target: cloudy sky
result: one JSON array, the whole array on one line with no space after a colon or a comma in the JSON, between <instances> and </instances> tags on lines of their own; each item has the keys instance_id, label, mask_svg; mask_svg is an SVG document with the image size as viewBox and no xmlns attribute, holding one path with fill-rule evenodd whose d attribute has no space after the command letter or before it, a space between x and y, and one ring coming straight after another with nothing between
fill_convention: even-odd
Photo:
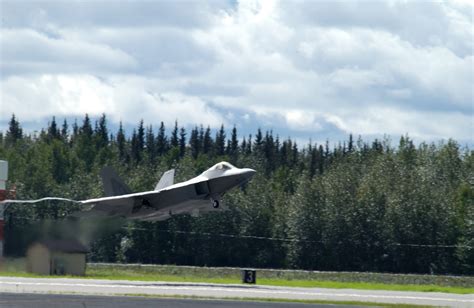
<instances>
[{"instance_id":1,"label":"cloudy sky","mask_svg":"<svg viewBox=\"0 0 474 308\"><path fill-rule=\"evenodd\" d=\"M25 128L31 131L45 126L51 117L81 120L86 112L95 117L105 112L113 126L122 120L127 127L135 127L140 119L155 126L161 121L171 125L176 118L186 128L201 123L215 128L223 124L229 128L235 125L242 134L254 133L257 127L305 141L343 140L351 133L370 139L386 134L396 140L405 132L417 140L435 141L452 137L464 144L473 144L474 121L473 4L465 1L236 1L1 1L0 60L0 130L4 129L13 112Z\"/></svg>"}]
</instances>

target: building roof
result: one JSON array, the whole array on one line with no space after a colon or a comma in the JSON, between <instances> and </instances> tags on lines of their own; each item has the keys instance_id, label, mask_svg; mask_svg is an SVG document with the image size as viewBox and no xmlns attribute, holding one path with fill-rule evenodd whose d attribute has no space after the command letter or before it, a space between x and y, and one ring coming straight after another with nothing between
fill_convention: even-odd
<instances>
[{"instance_id":1,"label":"building roof","mask_svg":"<svg viewBox=\"0 0 474 308\"><path fill-rule=\"evenodd\" d=\"M40 244L44 246L51 251L61 252L68 253L85 253L89 252L88 248L78 241L76 240L43 240L38 242Z\"/></svg>"}]
</instances>

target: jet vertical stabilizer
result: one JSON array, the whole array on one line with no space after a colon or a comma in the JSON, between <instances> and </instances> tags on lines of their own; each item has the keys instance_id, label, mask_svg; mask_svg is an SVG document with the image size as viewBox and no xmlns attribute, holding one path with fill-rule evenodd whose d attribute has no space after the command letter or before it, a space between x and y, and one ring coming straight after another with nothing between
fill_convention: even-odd
<instances>
[{"instance_id":1,"label":"jet vertical stabilizer","mask_svg":"<svg viewBox=\"0 0 474 308\"><path fill-rule=\"evenodd\" d=\"M157 191L172 185L174 184L174 177L175 169L172 169L165 172L156 186L155 189Z\"/></svg>"},{"instance_id":2,"label":"jet vertical stabilizer","mask_svg":"<svg viewBox=\"0 0 474 308\"><path fill-rule=\"evenodd\" d=\"M106 197L123 195L132 193L129 187L125 184L112 167L107 166L101 170L100 175L102 179L104 191Z\"/></svg>"}]
</instances>

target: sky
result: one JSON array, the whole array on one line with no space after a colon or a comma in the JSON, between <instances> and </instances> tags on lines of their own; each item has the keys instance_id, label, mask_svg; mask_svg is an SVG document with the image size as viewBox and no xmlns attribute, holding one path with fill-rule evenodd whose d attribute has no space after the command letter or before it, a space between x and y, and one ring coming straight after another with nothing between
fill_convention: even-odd
<instances>
[{"instance_id":1,"label":"sky","mask_svg":"<svg viewBox=\"0 0 474 308\"><path fill-rule=\"evenodd\" d=\"M13 112L27 132L44 128L54 115L58 121L77 118L80 125L85 113L96 118L105 112L112 127L121 121L131 129L142 119L157 129L161 121L171 128L175 120L187 128L202 124L216 129L223 123L228 130L235 125L241 135L255 133L256 129L271 130L283 138L290 137L302 142L344 141L350 133L368 140L389 136L395 140L405 133L417 141L437 142L451 138L468 145L474 145L474 29L473 25L474 5L469 1L242 1L12 1L0 0L0 130L5 130Z\"/></svg>"}]
</instances>

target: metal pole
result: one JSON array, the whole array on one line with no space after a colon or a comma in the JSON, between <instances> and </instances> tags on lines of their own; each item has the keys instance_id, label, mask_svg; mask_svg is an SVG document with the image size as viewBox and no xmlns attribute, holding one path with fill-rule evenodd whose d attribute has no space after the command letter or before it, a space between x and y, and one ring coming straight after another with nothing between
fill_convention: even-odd
<instances>
[{"instance_id":1,"label":"metal pole","mask_svg":"<svg viewBox=\"0 0 474 308\"><path fill-rule=\"evenodd\" d=\"M0 204L0 261L2 260L3 256L3 251L4 233L4 213L6 205L4 204ZM0 190L0 201L1 201L5 200L6 195L6 191L4 190Z\"/></svg>"},{"instance_id":2,"label":"metal pole","mask_svg":"<svg viewBox=\"0 0 474 308\"><path fill-rule=\"evenodd\" d=\"M0 160L0 201L6 200L7 196L6 186L6 182L8 179L8 162L3 160ZM6 206L5 204L0 204L0 261L2 261L3 257L3 252L4 232L4 213Z\"/></svg>"}]
</instances>

